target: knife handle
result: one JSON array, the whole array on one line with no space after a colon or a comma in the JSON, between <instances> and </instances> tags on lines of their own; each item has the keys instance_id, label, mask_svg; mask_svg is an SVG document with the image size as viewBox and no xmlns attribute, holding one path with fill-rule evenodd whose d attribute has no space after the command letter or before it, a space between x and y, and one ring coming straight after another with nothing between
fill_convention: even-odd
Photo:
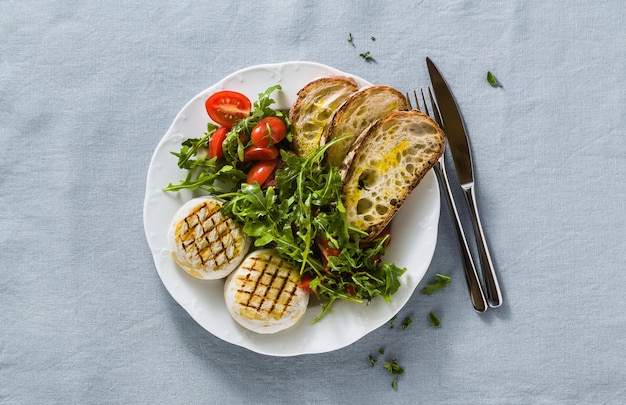
<instances>
[{"instance_id":1,"label":"knife handle","mask_svg":"<svg viewBox=\"0 0 626 405\"><path fill-rule=\"evenodd\" d=\"M484 235L478 212L473 184L463 187L468 205L469 206L475 233L477 246L484 282L485 282L487 301L490 307L499 307L503 301L499 285Z\"/></svg>"},{"instance_id":2,"label":"knife handle","mask_svg":"<svg viewBox=\"0 0 626 405\"><path fill-rule=\"evenodd\" d=\"M449 184L444 162L441 158L435 165L436 172L442 184L444 193L451 216L455 231L457 235L458 246L463 262L464 272L468 287L472 304L477 312L484 312L487 308L487 304L470 251L462 226Z\"/></svg>"}]
</instances>

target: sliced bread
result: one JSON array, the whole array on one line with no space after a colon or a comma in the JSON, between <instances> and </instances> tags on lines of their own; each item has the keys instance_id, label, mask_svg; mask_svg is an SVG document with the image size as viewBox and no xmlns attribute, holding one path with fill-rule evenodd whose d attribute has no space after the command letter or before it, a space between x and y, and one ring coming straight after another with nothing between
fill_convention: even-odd
<instances>
[{"instance_id":1,"label":"sliced bread","mask_svg":"<svg viewBox=\"0 0 626 405\"><path fill-rule=\"evenodd\" d=\"M393 111L409 109L404 95L392 87L384 85L374 85L362 89L348 97L345 101L332 115L322 134L320 144L325 144L334 139L345 137L344 139L332 145L326 153L326 158L330 164L339 167L357 136L369 126L379 119L383 118Z\"/></svg>"},{"instance_id":2,"label":"sliced bread","mask_svg":"<svg viewBox=\"0 0 626 405\"><path fill-rule=\"evenodd\" d=\"M384 118L377 121L357 137L343 162L340 172L343 180L342 201L345 207L348 224L368 233L367 240L371 240L383 230L403 204L407 197L436 162L444 151L445 139L443 131L430 117L418 111L394 111Z\"/></svg>"},{"instance_id":3,"label":"sliced bread","mask_svg":"<svg viewBox=\"0 0 626 405\"><path fill-rule=\"evenodd\" d=\"M289 116L292 123L292 131L293 135L292 146L297 156L305 156L319 147L322 133L331 115L344 101L350 95L360 89L357 81L349 77L339 76L332 76L313 80L298 91L295 102L290 109Z\"/></svg>"}]
</instances>

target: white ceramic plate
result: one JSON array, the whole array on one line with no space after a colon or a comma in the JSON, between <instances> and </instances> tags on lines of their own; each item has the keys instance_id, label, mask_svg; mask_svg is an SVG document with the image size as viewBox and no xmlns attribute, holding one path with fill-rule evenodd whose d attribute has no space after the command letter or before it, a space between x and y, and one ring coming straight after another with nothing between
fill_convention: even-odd
<instances>
[{"instance_id":1,"label":"white ceramic plate","mask_svg":"<svg viewBox=\"0 0 626 405\"><path fill-rule=\"evenodd\" d=\"M223 280L210 281L198 280L188 275L175 264L168 252L166 234L171 220L178 207L196 195L186 190L175 193L162 191L170 182L176 184L187 174L176 166L176 158L170 152L179 150L181 142L186 138L203 136L209 119L203 103L210 94L223 89L239 91L254 101L269 87L280 83L282 91L273 93L272 97L277 103L273 108L286 109L294 102L297 91L310 81L320 77L332 75L345 75L353 77L363 86L370 85L367 81L325 65L308 62L288 62L255 66L235 72L196 96L181 110L155 150L148 171L144 210L144 223L146 235L159 276L169 293L191 316L200 325L218 338L262 354L284 356L327 352L347 346L389 321L407 302L426 272L435 249L440 206L438 183L432 170L428 173L397 214L392 224L392 241L386 252L384 259L408 270L401 278L402 285L389 304L379 297L368 304L336 302L332 312L315 324L310 323L321 311L319 305L311 305L302 320L292 328L274 335L262 335L248 331L237 324L228 313L223 298Z\"/></svg>"}]
</instances>

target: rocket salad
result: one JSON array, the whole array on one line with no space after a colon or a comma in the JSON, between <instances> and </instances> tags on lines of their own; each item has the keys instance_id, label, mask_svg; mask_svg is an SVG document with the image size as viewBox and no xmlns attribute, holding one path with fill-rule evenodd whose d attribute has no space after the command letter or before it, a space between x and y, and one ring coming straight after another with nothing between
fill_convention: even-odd
<instances>
[{"instance_id":1,"label":"rocket salad","mask_svg":"<svg viewBox=\"0 0 626 405\"><path fill-rule=\"evenodd\" d=\"M328 313L336 300L368 302L378 295L387 301L400 287L399 277L407 270L392 263L383 263L381 259L390 237L387 231L372 242L362 242L366 235L361 231L348 225L341 197L342 186L338 168L325 162L324 155L331 143L320 147L309 156L299 157L290 151L291 123L286 113L271 107L274 102L270 95L282 87L275 85L259 95L253 104L242 94L229 91L218 92L208 98L205 104L209 117L218 124L208 123L206 132L202 137L184 140L179 152L172 152L178 159L178 167L187 170L187 176L178 184L169 184L164 190L175 191L183 189L200 190L214 195L224 201L223 211L241 223L246 234L253 238L255 247L272 248L300 269L302 287L315 295L321 302L322 310L316 321Z\"/></svg>"}]
</instances>

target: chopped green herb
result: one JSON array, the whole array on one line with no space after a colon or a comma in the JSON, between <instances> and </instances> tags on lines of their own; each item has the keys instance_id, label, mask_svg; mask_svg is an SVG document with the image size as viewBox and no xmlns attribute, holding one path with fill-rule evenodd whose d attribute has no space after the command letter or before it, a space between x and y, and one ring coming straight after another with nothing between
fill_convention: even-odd
<instances>
[{"instance_id":1,"label":"chopped green herb","mask_svg":"<svg viewBox=\"0 0 626 405\"><path fill-rule=\"evenodd\" d=\"M358 55L364 59L364 60L368 61L372 61L374 60L372 55L369 51L367 52L361 53Z\"/></svg>"},{"instance_id":2,"label":"chopped green herb","mask_svg":"<svg viewBox=\"0 0 626 405\"><path fill-rule=\"evenodd\" d=\"M378 354L384 355L385 350L384 347L380 347L382 348L379 348L378 352L380 353Z\"/></svg>"},{"instance_id":3,"label":"chopped green herb","mask_svg":"<svg viewBox=\"0 0 626 405\"><path fill-rule=\"evenodd\" d=\"M399 375L403 374L404 370L398 363L396 359L394 358L393 357L391 361L384 361L383 366L384 364L384 367L390 374L395 375Z\"/></svg>"},{"instance_id":4,"label":"chopped green herb","mask_svg":"<svg viewBox=\"0 0 626 405\"><path fill-rule=\"evenodd\" d=\"M413 320L412 317L408 316L403 320L401 328L401 330L405 330L408 326L412 324Z\"/></svg>"},{"instance_id":5,"label":"chopped green herb","mask_svg":"<svg viewBox=\"0 0 626 405\"><path fill-rule=\"evenodd\" d=\"M392 389L396 390L397 388L397 378L394 378L392 381L391 385Z\"/></svg>"},{"instance_id":6,"label":"chopped green herb","mask_svg":"<svg viewBox=\"0 0 626 405\"><path fill-rule=\"evenodd\" d=\"M397 316L398 315L394 315L389 321L389 329L393 329L394 325L394 321L396 320Z\"/></svg>"},{"instance_id":7,"label":"chopped green herb","mask_svg":"<svg viewBox=\"0 0 626 405\"><path fill-rule=\"evenodd\" d=\"M349 33L348 36L348 43L350 43L353 47L355 46L353 41L353 37L351 33Z\"/></svg>"},{"instance_id":8,"label":"chopped green herb","mask_svg":"<svg viewBox=\"0 0 626 405\"><path fill-rule=\"evenodd\" d=\"M427 284L421 291L421 294L426 295L431 295L435 292L446 287L450 283L451 279L450 275L445 274L441 274L437 273L435 279L432 283Z\"/></svg>"},{"instance_id":9,"label":"chopped green herb","mask_svg":"<svg viewBox=\"0 0 626 405\"><path fill-rule=\"evenodd\" d=\"M491 71L488 71L487 74L487 82L493 87L498 87L502 86L500 84L494 75Z\"/></svg>"},{"instance_id":10,"label":"chopped green herb","mask_svg":"<svg viewBox=\"0 0 626 405\"><path fill-rule=\"evenodd\" d=\"M440 327L441 326L441 322L439 318L435 313L431 312L430 312L428 316L428 318L432 326L436 327Z\"/></svg>"},{"instance_id":11,"label":"chopped green herb","mask_svg":"<svg viewBox=\"0 0 626 405\"><path fill-rule=\"evenodd\" d=\"M376 40L374 36L372 36L371 39L373 41L375 41Z\"/></svg>"},{"instance_id":12,"label":"chopped green herb","mask_svg":"<svg viewBox=\"0 0 626 405\"><path fill-rule=\"evenodd\" d=\"M377 359L375 357L370 354L369 354L368 358L370 363L370 367L374 367L375 363L376 365Z\"/></svg>"}]
</instances>

